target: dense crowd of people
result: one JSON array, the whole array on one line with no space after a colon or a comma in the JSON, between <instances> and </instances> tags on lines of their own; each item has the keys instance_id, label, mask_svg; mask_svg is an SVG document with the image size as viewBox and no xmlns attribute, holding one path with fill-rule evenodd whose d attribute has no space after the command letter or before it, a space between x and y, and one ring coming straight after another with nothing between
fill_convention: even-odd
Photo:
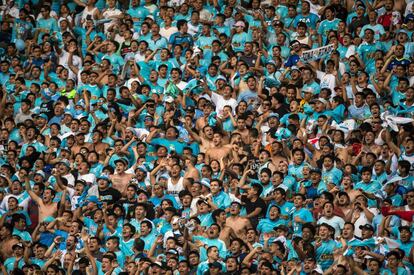
<instances>
[{"instance_id":1,"label":"dense crowd of people","mask_svg":"<svg viewBox=\"0 0 414 275\"><path fill-rule=\"evenodd\" d=\"M72 1L2 0L0 14L0 273L17 275L114 274L275 274L292 275L315 274L402 275L414 273L414 123L414 5L412 0L158 0L76 0Z\"/></svg>"}]
</instances>

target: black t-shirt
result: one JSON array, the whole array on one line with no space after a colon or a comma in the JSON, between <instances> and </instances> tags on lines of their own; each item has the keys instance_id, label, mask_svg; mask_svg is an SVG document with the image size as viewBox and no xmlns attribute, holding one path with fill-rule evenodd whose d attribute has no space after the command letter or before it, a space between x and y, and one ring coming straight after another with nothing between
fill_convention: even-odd
<instances>
[{"instance_id":1,"label":"black t-shirt","mask_svg":"<svg viewBox=\"0 0 414 275\"><path fill-rule=\"evenodd\" d=\"M112 204L119 201L120 200L122 196L120 192L117 190L111 187L107 188L109 189L102 191L103 190L99 190L99 200L104 203Z\"/></svg>"},{"instance_id":2,"label":"black t-shirt","mask_svg":"<svg viewBox=\"0 0 414 275\"><path fill-rule=\"evenodd\" d=\"M248 55L243 55L240 57L240 61L242 61L247 62L245 63L249 65L249 67L254 67L257 59L257 56L255 55L246 56Z\"/></svg>"},{"instance_id":3,"label":"black t-shirt","mask_svg":"<svg viewBox=\"0 0 414 275\"><path fill-rule=\"evenodd\" d=\"M53 108L54 102L52 101L46 101L48 102L43 102L40 106L40 113L43 113L47 115L49 119L50 120L54 115L54 106Z\"/></svg>"},{"instance_id":4,"label":"black t-shirt","mask_svg":"<svg viewBox=\"0 0 414 275\"><path fill-rule=\"evenodd\" d=\"M286 114L290 112L290 111L286 105L284 104L282 104L279 108L275 109L272 110L279 115L279 118L281 118Z\"/></svg>"},{"instance_id":5,"label":"black t-shirt","mask_svg":"<svg viewBox=\"0 0 414 275\"><path fill-rule=\"evenodd\" d=\"M260 197L254 202L247 198L247 196L242 196L241 202L242 200L242 202L245 206L247 214L249 214L255 211L256 208L261 208L261 212L259 214L255 219L257 219L261 217L265 214L266 209L266 205L264 201Z\"/></svg>"}]
</instances>

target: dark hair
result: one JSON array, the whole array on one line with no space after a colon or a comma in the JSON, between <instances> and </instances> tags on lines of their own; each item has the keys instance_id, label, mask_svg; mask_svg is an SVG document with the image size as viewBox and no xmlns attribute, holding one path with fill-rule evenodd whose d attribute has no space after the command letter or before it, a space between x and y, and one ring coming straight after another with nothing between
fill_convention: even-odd
<instances>
[{"instance_id":1,"label":"dark hair","mask_svg":"<svg viewBox=\"0 0 414 275\"><path fill-rule=\"evenodd\" d=\"M183 19L179 20L178 20L176 25L178 30L180 30L186 23L187 25L187 21Z\"/></svg>"}]
</instances>

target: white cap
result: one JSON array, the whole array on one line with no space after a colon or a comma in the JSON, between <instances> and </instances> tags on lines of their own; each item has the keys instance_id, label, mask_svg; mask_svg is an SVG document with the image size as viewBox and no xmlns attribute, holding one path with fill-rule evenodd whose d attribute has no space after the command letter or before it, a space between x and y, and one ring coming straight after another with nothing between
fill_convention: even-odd
<instances>
[{"instance_id":1,"label":"white cap","mask_svg":"<svg viewBox=\"0 0 414 275\"><path fill-rule=\"evenodd\" d=\"M174 98L171 96L167 96L164 98L164 102L171 103L175 102L174 101Z\"/></svg>"}]
</instances>

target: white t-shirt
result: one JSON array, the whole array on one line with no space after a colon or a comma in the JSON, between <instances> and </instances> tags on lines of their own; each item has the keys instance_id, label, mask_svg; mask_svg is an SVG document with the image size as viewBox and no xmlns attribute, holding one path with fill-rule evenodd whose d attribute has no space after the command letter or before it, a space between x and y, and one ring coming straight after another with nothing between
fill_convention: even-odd
<instances>
[{"instance_id":1,"label":"white t-shirt","mask_svg":"<svg viewBox=\"0 0 414 275\"><path fill-rule=\"evenodd\" d=\"M90 173L89 174L81 175L78 176L78 180L83 180L88 183L95 183L96 179L96 176L94 174Z\"/></svg>"},{"instance_id":2,"label":"white t-shirt","mask_svg":"<svg viewBox=\"0 0 414 275\"><path fill-rule=\"evenodd\" d=\"M360 238L362 237L362 231L359 227L362 225L369 224L371 224L371 222L369 222L364 212L362 211L361 210L360 217L355 221L354 225L355 227L354 236ZM374 216L378 214L379 212L377 208L368 208L368 209Z\"/></svg>"},{"instance_id":3,"label":"white t-shirt","mask_svg":"<svg viewBox=\"0 0 414 275\"><path fill-rule=\"evenodd\" d=\"M340 235L345 223L345 222L342 218L337 216L334 216L329 219L325 218L327 217L322 217L318 220L317 224L320 224L325 223L331 226L335 229L335 237Z\"/></svg>"},{"instance_id":4,"label":"white t-shirt","mask_svg":"<svg viewBox=\"0 0 414 275\"><path fill-rule=\"evenodd\" d=\"M228 105L232 107L233 114L235 111L236 106L237 108L237 100L233 98L227 99L227 100L221 95L217 93L213 92L212 93L211 98L212 102L216 105L216 111L219 117L222 117L223 109L226 105Z\"/></svg>"},{"instance_id":5,"label":"white t-shirt","mask_svg":"<svg viewBox=\"0 0 414 275\"><path fill-rule=\"evenodd\" d=\"M160 32L160 35L164 37L168 40L169 40L171 35L176 32L178 32L178 29L175 27L172 26L167 29L165 27L161 28L159 34Z\"/></svg>"},{"instance_id":6,"label":"white t-shirt","mask_svg":"<svg viewBox=\"0 0 414 275\"><path fill-rule=\"evenodd\" d=\"M69 73L69 78L75 80L77 79L77 75L70 69L68 64L69 54L67 51L63 50L60 56L59 57L59 65L61 65L68 69ZM80 57L76 55L73 55L72 59L72 63L74 67L76 67L80 69L82 64L82 61Z\"/></svg>"},{"instance_id":7,"label":"white t-shirt","mask_svg":"<svg viewBox=\"0 0 414 275\"><path fill-rule=\"evenodd\" d=\"M331 89L332 93L334 91L336 78L335 77L333 74L328 74L324 72L320 71L317 71L317 77L320 81L320 85L321 89L323 88L327 88Z\"/></svg>"},{"instance_id":8,"label":"white t-shirt","mask_svg":"<svg viewBox=\"0 0 414 275\"><path fill-rule=\"evenodd\" d=\"M117 16L123 13L119 10L115 8L116 9L108 9L104 11L103 16L106 19L110 19L110 17ZM108 23L104 23L104 32L106 33L109 27L117 22L115 21L117 20L112 20L112 21Z\"/></svg>"}]
</instances>

